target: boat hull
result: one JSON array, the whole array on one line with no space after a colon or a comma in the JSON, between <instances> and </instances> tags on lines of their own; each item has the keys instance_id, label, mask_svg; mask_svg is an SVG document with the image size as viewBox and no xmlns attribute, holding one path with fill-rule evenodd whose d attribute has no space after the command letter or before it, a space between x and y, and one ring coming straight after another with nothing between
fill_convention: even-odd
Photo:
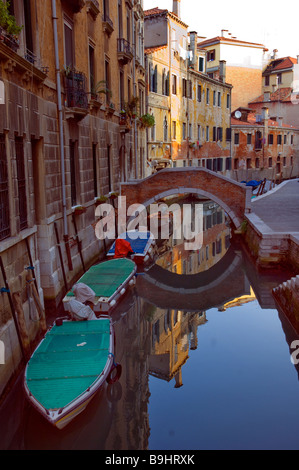
<instances>
[{"instance_id":1,"label":"boat hull","mask_svg":"<svg viewBox=\"0 0 299 470\"><path fill-rule=\"evenodd\" d=\"M55 398L49 399L49 395L51 392L51 381L58 381L53 370L59 371L56 374L58 376L66 354L71 351L61 352L56 363L52 364L48 361L49 368L43 357L41 361L42 365L42 372L36 370L36 362L35 358L43 355L44 351L55 337L56 332L50 333L56 328L61 328L54 325L47 333L36 349L26 367L24 377L24 387L25 393L32 406L52 425L59 429L63 429L81 413L84 411L94 396L102 390L106 384L107 379L114 365L114 332L110 316L102 316L101 318L88 322L76 322L64 321L63 325L67 323L80 324L90 324L92 329L94 323L106 321L106 329L109 321L109 342L106 336L107 356L103 368L94 379L90 379L90 383L85 390L81 389L78 396L74 396L70 402L61 407L61 396L66 389L66 395L70 387L65 385L68 379L75 381L76 377L72 377L73 371L66 366L63 374L70 374L71 377L65 376L60 378L62 383L60 392L56 390L57 400L57 406L53 405ZM79 361L81 369L77 371L80 379L84 373L84 369L88 366L88 350L84 349L84 342L76 346L82 349L82 357ZM86 325L85 325L79 336L86 339L86 348L88 343L88 334L85 333ZM47 381L49 384L49 393L45 392L47 385ZM94 352L91 355L94 362L96 363ZM103 347L100 338L98 348ZM45 384L44 388L39 382L43 380ZM47 406L48 401L52 401L51 406ZM43 392L39 391L41 386L44 390ZM74 356L77 351L71 352ZM78 336L74 337L76 343ZM68 336L68 342L70 342L69 334Z\"/></svg>"},{"instance_id":2,"label":"boat hull","mask_svg":"<svg viewBox=\"0 0 299 470\"><path fill-rule=\"evenodd\" d=\"M115 308L129 287L135 285L136 281L135 275L137 270L137 266L133 261L125 259L123 260L110 260L94 266L80 278L78 282L85 283L94 290L96 295L95 300L95 304L93 309L96 314L109 313ZM75 298L70 290L63 299L63 306L65 311L69 312L69 301ZM108 289L101 290L101 288L96 284L102 280L108 284ZM114 287L110 289L109 284L109 270L111 270L111 283ZM114 275L119 275L117 280L114 284ZM119 274L123 268L125 268L121 274Z\"/></svg>"}]
</instances>

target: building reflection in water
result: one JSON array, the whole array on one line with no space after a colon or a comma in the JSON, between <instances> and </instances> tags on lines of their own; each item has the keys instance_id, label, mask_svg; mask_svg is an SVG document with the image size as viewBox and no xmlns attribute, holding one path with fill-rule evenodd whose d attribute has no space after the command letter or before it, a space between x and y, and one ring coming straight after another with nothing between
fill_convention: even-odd
<instances>
[{"instance_id":1,"label":"building reflection in water","mask_svg":"<svg viewBox=\"0 0 299 470\"><path fill-rule=\"evenodd\" d=\"M183 386L182 369L188 359L190 350L197 349L198 341L198 327L207 323L206 310L215 307L222 311L234 306L254 300L255 296L248 282L243 270L241 257L231 247L231 235L229 222L223 209L211 201L203 201L203 243L199 250L191 251L186 251L184 245L184 239L176 240L172 237L160 244L156 264L138 279L137 287L138 295L144 302L143 310L146 314L151 327L151 337L149 361L149 374L168 382L174 379L174 388Z\"/></svg>"}]
</instances>

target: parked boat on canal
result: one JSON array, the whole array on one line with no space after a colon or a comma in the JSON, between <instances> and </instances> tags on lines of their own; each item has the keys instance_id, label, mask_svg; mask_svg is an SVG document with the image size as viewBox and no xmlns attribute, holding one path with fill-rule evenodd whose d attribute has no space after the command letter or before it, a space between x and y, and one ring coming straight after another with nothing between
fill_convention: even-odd
<instances>
[{"instance_id":1,"label":"parked boat on canal","mask_svg":"<svg viewBox=\"0 0 299 470\"><path fill-rule=\"evenodd\" d=\"M103 314L100 318L88 321L79 321L63 320L57 321L47 333L34 352L26 367L24 377L24 385L26 396L37 411L50 423L59 429L63 428L67 425L79 414L84 410L95 395L107 383L115 383L120 376L121 372L121 365L114 363L114 331L111 317Z\"/></svg>"},{"instance_id":2,"label":"parked boat on canal","mask_svg":"<svg viewBox=\"0 0 299 470\"><path fill-rule=\"evenodd\" d=\"M94 293L94 298L92 302L92 308L95 314L103 313L110 313L113 308L117 305L129 287L135 284L135 274L137 270L137 267L133 260L122 258L124 259L113 259L99 263L93 266L79 279L78 283L87 285ZM63 299L64 310L67 312L71 312L71 306L70 301L76 299L75 292L76 283L70 292L69 291Z\"/></svg>"},{"instance_id":3,"label":"parked boat on canal","mask_svg":"<svg viewBox=\"0 0 299 470\"><path fill-rule=\"evenodd\" d=\"M113 244L107 254L107 258L114 258L124 256L129 256L138 266L147 264L152 259L154 254L155 239L150 231L135 231L133 230L122 233Z\"/></svg>"}]
</instances>

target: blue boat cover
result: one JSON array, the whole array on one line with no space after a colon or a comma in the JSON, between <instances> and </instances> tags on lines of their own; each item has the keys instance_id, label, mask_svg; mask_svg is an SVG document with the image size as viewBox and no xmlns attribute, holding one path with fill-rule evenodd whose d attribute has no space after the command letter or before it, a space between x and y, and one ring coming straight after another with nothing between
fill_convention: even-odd
<instances>
[{"instance_id":1,"label":"blue boat cover","mask_svg":"<svg viewBox=\"0 0 299 470\"><path fill-rule=\"evenodd\" d=\"M151 232L147 231L149 232L127 232L119 237L130 242L132 249L135 254L139 254L141 255L145 254L148 247L148 243L151 237ZM115 242L114 242L108 253L108 255L114 255L115 251Z\"/></svg>"}]
</instances>

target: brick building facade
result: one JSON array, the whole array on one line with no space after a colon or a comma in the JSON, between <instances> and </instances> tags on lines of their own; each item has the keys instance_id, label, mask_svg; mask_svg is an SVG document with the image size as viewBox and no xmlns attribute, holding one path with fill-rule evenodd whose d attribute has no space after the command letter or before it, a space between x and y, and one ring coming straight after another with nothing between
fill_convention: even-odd
<instances>
[{"instance_id":1,"label":"brick building facade","mask_svg":"<svg viewBox=\"0 0 299 470\"><path fill-rule=\"evenodd\" d=\"M145 106L145 77L143 43L143 14L142 1L130 2L49 0L11 1L10 11L22 27L18 44L4 31L0 34L0 92L2 89L0 109L0 253L11 293L20 292L26 325L30 338L34 338L38 324L30 320L30 315L36 315L34 302L28 297L26 280L27 268L33 267L41 302L48 312L57 306L64 293L90 264L101 258L106 246L96 238L94 230L95 210L98 198L119 191L119 183L133 177L143 177L145 169L145 130L129 116L123 124L121 111L134 99L140 110ZM0 392L19 362L20 349L7 292L0 293L0 340L5 347L5 363L0 372ZM2 276L0 286L5 285Z\"/></svg>"}]
</instances>

